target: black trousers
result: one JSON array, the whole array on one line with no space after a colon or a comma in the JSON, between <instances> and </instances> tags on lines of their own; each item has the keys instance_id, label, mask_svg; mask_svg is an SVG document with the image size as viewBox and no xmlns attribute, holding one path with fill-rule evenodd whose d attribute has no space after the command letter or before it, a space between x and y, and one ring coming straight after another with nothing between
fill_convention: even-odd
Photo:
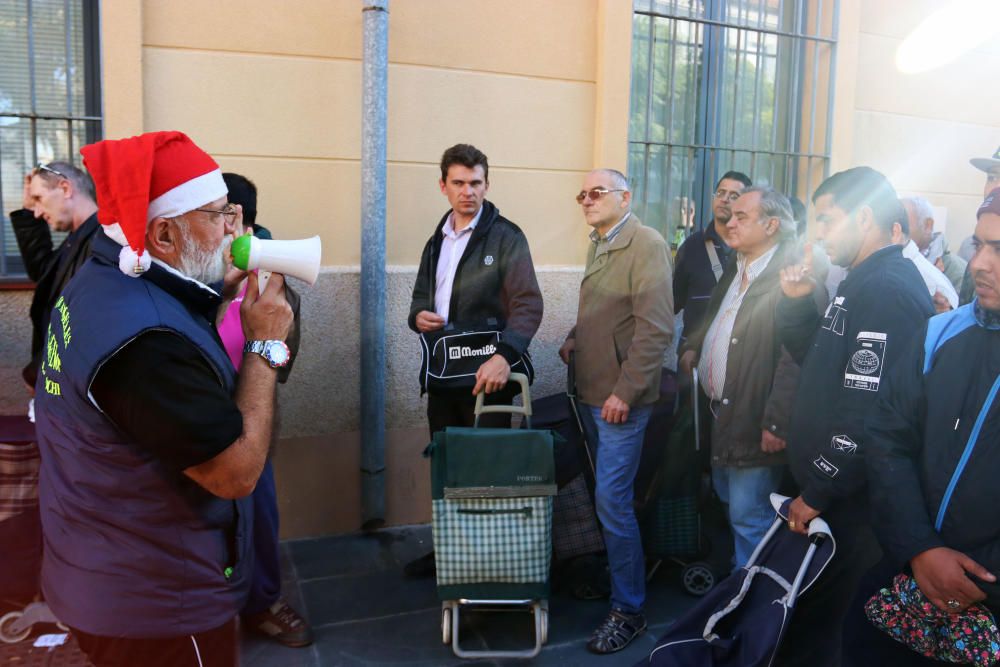
<instances>
[{"instance_id":1,"label":"black trousers","mask_svg":"<svg viewBox=\"0 0 1000 667\"><path fill-rule=\"evenodd\" d=\"M851 607L860 581L864 575L881 557L881 550L867 522L867 508L855 507L825 513L821 515L830 525L836 544L835 555L820 577L798 600L775 664L781 667L840 667L843 623Z\"/></svg>"},{"instance_id":2,"label":"black trousers","mask_svg":"<svg viewBox=\"0 0 1000 667\"><path fill-rule=\"evenodd\" d=\"M217 628L196 634L167 638L143 639L96 636L75 629L71 630L81 649L96 667L237 667L237 643L236 622L235 618Z\"/></svg>"},{"instance_id":3,"label":"black trousers","mask_svg":"<svg viewBox=\"0 0 1000 667\"><path fill-rule=\"evenodd\" d=\"M448 426L473 426L476 397L472 395L471 391L467 391L433 394L428 394L427 413L430 433L432 438L434 433ZM511 424L511 415L503 413L482 414L480 421L480 426L498 428L509 428ZM485 404L509 404L512 397L510 392L505 391L486 396Z\"/></svg>"}]
</instances>

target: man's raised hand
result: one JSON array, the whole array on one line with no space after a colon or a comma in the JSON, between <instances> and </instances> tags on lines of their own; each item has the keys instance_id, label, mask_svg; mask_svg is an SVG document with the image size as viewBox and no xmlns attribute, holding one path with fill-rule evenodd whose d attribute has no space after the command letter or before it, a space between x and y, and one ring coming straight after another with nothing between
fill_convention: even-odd
<instances>
[{"instance_id":1,"label":"man's raised hand","mask_svg":"<svg viewBox=\"0 0 1000 667\"><path fill-rule=\"evenodd\" d=\"M801 263L786 267L781 270L781 287L785 295L791 298L799 298L811 295L815 289L817 283L813 277L813 247L811 243L805 244L803 261Z\"/></svg>"}]
</instances>

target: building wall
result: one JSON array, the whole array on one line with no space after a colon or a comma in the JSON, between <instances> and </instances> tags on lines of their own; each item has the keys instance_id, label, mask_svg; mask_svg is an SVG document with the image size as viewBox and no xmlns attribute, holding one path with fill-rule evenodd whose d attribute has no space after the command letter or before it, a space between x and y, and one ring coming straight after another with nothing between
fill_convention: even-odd
<instances>
[{"instance_id":1,"label":"building wall","mask_svg":"<svg viewBox=\"0 0 1000 667\"><path fill-rule=\"evenodd\" d=\"M950 3L943 0L880 0L876 2L841 0L840 42L837 75L836 111L832 167L834 171L865 163L886 173L901 195L922 195L934 205L947 208L947 235L953 251L974 230L976 209L981 202L985 175L969 164L969 158L990 156L1000 144L1000 90L988 83L1000 68L1000 43L994 40L972 50L951 63L921 74L903 74L896 66L896 49L913 29L932 12Z\"/></svg>"},{"instance_id":2,"label":"building wall","mask_svg":"<svg viewBox=\"0 0 1000 667\"><path fill-rule=\"evenodd\" d=\"M291 381L280 390L281 426L275 461L286 537L354 530L360 526L359 313L362 5L358 0L305 0L292 5L267 1L119 0L102 4L105 73L106 137L163 129L182 129L215 157L223 168L249 175L260 187L259 221L283 239L319 234L324 244L322 276L314 287L299 286L303 295L303 341ZM490 157L490 198L527 233L547 307L543 325L531 348L538 369L537 394L544 395L561 389L566 374L555 353L574 319L587 231L574 198L584 174L596 166L626 167L631 7L620 0L520 0L496 1L394 0L389 7L389 92L387 202L388 315L387 320L387 522L394 525L429 519L429 471L420 454L427 441L425 407L415 380L420 359L415 335L404 325L421 247L448 206L438 187L438 161L444 148L461 141L475 144Z\"/></svg>"},{"instance_id":3,"label":"building wall","mask_svg":"<svg viewBox=\"0 0 1000 667\"><path fill-rule=\"evenodd\" d=\"M115 138L152 130L182 129L213 154L224 168L249 175L260 187L259 220L283 239L319 234L324 242L323 271L315 287L298 286L303 295L303 342L290 383L280 390L281 424L275 459L285 536L300 536L355 530L360 526L359 351L360 172L362 5L358 0L302 0L294 4L264 0L118 0L101 4L106 136ZM587 233L573 197L585 172L596 166L626 167L632 16L629 0L391 0L390 13L387 239L387 521L393 525L427 520L429 513L428 469L420 453L427 440L424 406L417 389L418 348L404 321L421 247L448 205L439 192L437 162L444 148L459 141L475 143L491 157L491 199L528 234L545 299L545 319L531 349L538 367L537 396L561 390L565 372L555 353L573 319ZM833 171L864 163L885 171L903 194L920 193L949 210L952 247L970 232L983 180L967 158L991 154L1000 141L997 90L981 83L1000 65L1000 46L988 45L935 72L907 76L895 71L894 50L905 34L943 0L841 0L832 161ZM1 293L0 412L20 411L26 398L17 374L28 353L30 292Z\"/></svg>"}]
</instances>

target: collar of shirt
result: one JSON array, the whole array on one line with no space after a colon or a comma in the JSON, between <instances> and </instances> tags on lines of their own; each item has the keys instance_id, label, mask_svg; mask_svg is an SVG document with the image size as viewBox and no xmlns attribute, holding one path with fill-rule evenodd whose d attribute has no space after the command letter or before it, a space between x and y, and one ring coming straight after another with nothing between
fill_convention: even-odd
<instances>
[{"instance_id":1,"label":"collar of shirt","mask_svg":"<svg viewBox=\"0 0 1000 667\"><path fill-rule=\"evenodd\" d=\"M746 256L738 252L737 257L737 274L736 281L740 281L745 270L747 276L748 286L765 270L769 263L776 253L779 245L777 243L762 255L747 265Z\"/></svg>"},{"instance_id":2,"label":"collar of shirt","mask_svg":"<svg viewBox=\"0 0 1000 667\"><path fill-rule=\"evenodd\" d=\"M912 261L919 256L923 256L919 249L916 245L914 241L910 240L903 246L902 252L903 256Z\"/></svg>"},{"instance_id":3,"label":"collar of shirt","mask_svg":"<svg viewBox=\"0 0 1000 667\"><path fill-rule=\"evenodd\" d=\"M451 239L455 239L467 232L471 233L477 226L483 211L483 207L481 205L480 208L470 223L465 228L458 232L454 231L453 222L454 212L451 213L442 228L442 235Z\"/></svg>"},{"instance_id":4,"label":"collar of shirt","mask_svg":"<svg viewBox=\"0 0 1000 667\"><path fill-rule=\"evenodd\" d=\"M599 243L603 241L610 244L618 234L623 226L630 216L630 212L627 212L616 225L611 228L602 238L596 229L591 231L589 237L593 243Z\"/></svg>"}]
</instances>

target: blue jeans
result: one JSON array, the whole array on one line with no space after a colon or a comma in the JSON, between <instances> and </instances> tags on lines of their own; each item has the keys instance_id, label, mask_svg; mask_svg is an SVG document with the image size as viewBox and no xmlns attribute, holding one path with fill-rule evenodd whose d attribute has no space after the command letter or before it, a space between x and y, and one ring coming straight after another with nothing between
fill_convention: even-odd
<instances>
[{"instance_id":1,"label":"blue jeans","mask_svg":"<svg viewBox=\"0 0 1000 667\"><path fill-rule=\"evenodd\" d=\"M588 406L596 424L598 440L597 447L595 502L607 549L611 579L611 607L632 614L641 612L645 599L645 564L639 529L633 506L633 487L640 459L645 429L652 412L652 406L643 406L631 409L625 424L609 424L601 418L601 407Z\"/></svg>"},{"instance_id":2,"label":"blue jeans","mask_svg":"<svg viewBox=\"0 0 1000 667\"><path fill-rule=\"evenodd\" d=\"M743 567L775 519L775 514L769 499L771 493L778 491L785 466L736 467L732 466L712 466L713 485L719 497L728 507L728 515L734 538L734 559L736 568Z\"/></svg>"}]
</instances>

